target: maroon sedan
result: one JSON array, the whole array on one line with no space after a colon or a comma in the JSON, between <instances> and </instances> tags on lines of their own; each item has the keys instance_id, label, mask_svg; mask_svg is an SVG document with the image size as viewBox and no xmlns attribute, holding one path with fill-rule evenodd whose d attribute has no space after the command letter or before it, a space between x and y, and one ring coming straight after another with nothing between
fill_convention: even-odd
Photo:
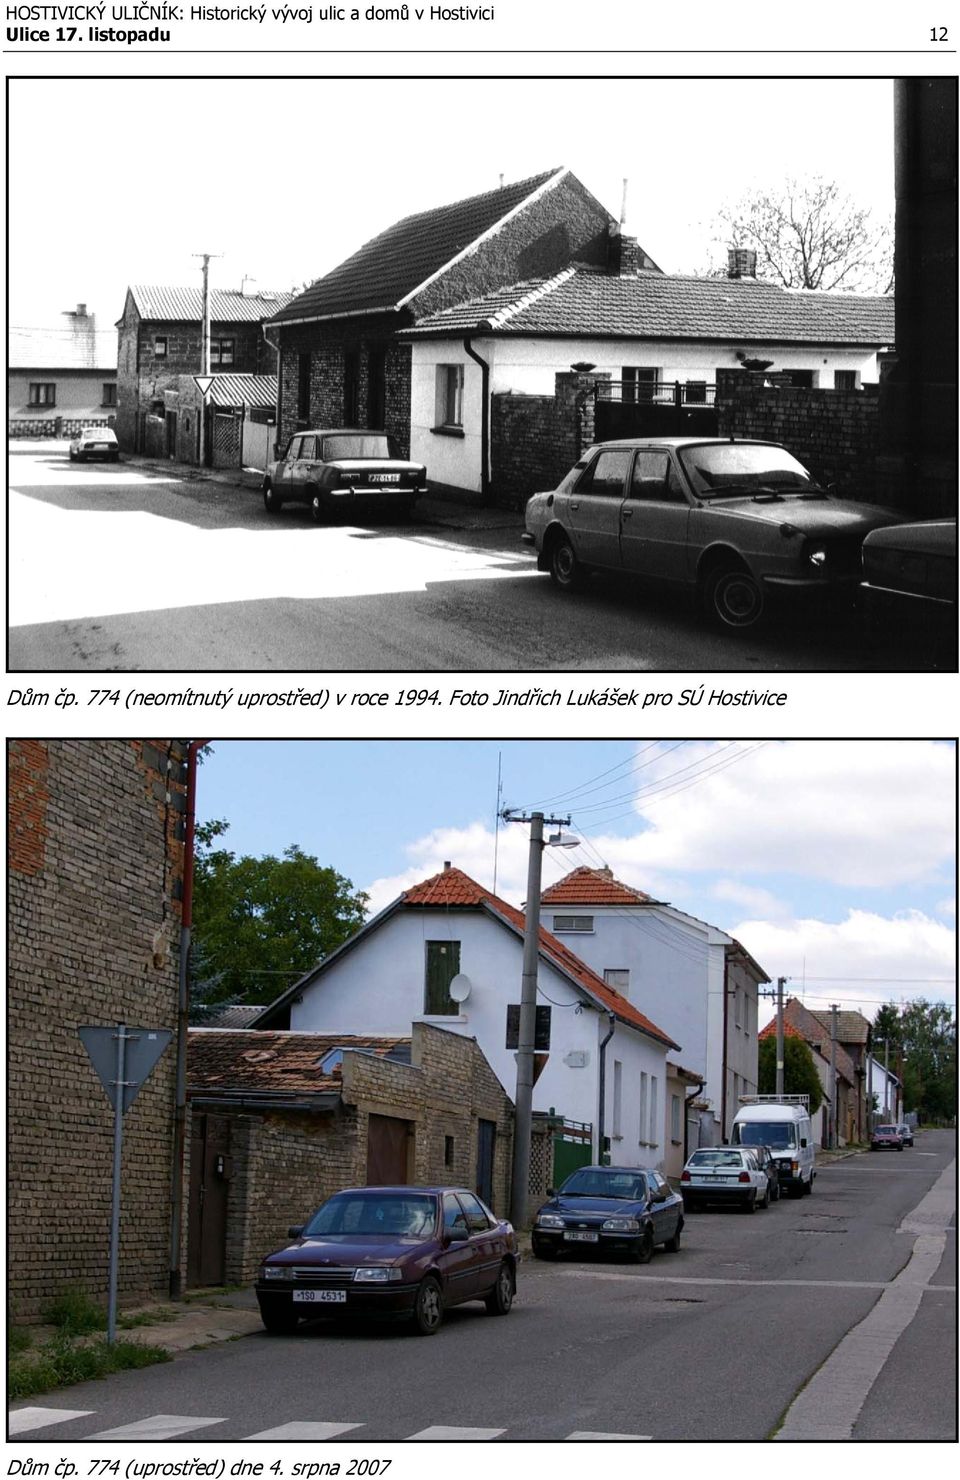
<instances>
[{"instance_id":1,"label":"maroon sedan","mask_svg":"<svg viewBox=\"0 0 960 1480\"><path fill-rule=\"evenodd\" d=\"M902 1151L904 1142L898 1125L879 1125L874 1128L871 1138L871 1150L892 1149Z\"/></svg>"},{"instance_id":2,"label":"maroon sedan","mask_svg":"<svg viewBox=\"0 0 960 1480\"><path fill-rule=\"evenodd\" d=\"M440 1326L446 1307L472 1300L483 1300L489 1315L505 1315L510 1311L515 1293L518 1258L512 1224L498 1219L474 1193L461 1188L400 1186L347 1189L326 1200L306 1225L288 1229L294 1243L267 1256L259 1270L255 1289L264 1325L269 1332L291 1332L301 1318L322 1315L410 1318L421 1334L432 1335Z\"/></svg>"}]
</instances>

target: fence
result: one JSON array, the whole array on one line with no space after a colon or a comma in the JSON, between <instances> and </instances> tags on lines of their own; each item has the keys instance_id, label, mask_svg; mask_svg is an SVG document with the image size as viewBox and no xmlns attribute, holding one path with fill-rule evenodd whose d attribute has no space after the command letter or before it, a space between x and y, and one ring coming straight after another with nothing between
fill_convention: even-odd
<instances>
[{"instance_id":1,"label":"fence","mask_svg":"<svg viewBox=\"0 0 960 1480\"><path fill-rule=\"evenodd\" d=\"M79 434L81 430L87 427L114 427L116 418L112 416L103 418L91 418L59 417L47 419L19 418L8 421L8 438L69 438Z\"/></svg>"}]
</instances>

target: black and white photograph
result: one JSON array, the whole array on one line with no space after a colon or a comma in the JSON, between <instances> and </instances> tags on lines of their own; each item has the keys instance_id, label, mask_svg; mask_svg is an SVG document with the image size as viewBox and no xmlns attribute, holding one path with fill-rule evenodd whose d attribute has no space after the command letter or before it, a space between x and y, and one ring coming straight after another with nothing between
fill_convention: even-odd
<instances>
[{"instance_id":1,"label":"black and white photograph","mask_svg":"<svg viewBox=\"0 0 960 1480\"><path fill-rule=\"evenodd\" d=\"M505 78L147 78L14 78L10 88L8 668L14 672L591 671L952 672L956 670L956 81L937 77ZM65 116L77 162L55 188L36 162L60 148Z\"/></svg>"}]
</instances>

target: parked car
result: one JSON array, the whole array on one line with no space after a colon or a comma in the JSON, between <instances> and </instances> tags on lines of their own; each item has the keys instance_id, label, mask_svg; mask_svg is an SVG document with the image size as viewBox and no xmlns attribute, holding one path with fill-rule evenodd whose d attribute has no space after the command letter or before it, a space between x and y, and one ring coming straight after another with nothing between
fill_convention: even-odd
<instances>
[{"instance_id":1,"label":"parked car","mask_svg":"<svg viewBox=\"0 0 960 1480\"><path fill-rule=\"evenodd\" d=\"M456 1187L359 1187L338 1192L324 1202L307 1224L288 1229L294 1242L264 1258L256 1280L256 1293L264 1326L270 1332L293 1332L301 1317L323 1315L390 1317L410 1319L422 1335L435 1334L448 1307L472 1300L482 1300L491 1315L508 1315L515 1295L518 1252L512 1224L497 1218L475 1193Z\"/></svg>"},{"instance_id":2,"label":"parked car","mask_svg":"<svg viewBox=\"0 0 960 1480\"><path fill-rule=\"evenodd\" d=\"M900 1133L902 1146L914 1147L914 1136L913 1129L910 1125L903 1123L898 1128Z\"/></svg>"},{"instance_id":3,"label":"parked car","mask_svg":"<svg viewBox=\"0 0 960 1480\"><path fill-rule=\"evenodd\" d=\"M71 461L103 458L114 462L119 461L119 445L114 431L107 427L88 427L83 429L69 442L69 457Z\"/></svg>"},{"instance_id":4,"label":"parked car","mask_svg":"<svg viewBox=\"0 0 960 1480\"><path fill-rule=\"evenodd\" d=\"M767 1202L779 1200L780 1194L778 1163L770 1147L766 1145L756 1145L750 1147L767 1179Z\"/></svg>"},{"instance_id":5,"label":"parked car","mask_svg":"<svg viewBox=\"0 0 960 1480\"><path fill-rule=\"evenodd\" d=\"M895 1149L902 1152L903 1146L903 1141L899 1126L890 1124L891 1125L879 1125L874 1128L871 1137L870 1147L871 1151L886 1149Z\"/></svg>"},{"instance_id":6,"label":"parked car","mask_svg":"<svg viewBox=\"0 0 960 1480\"><path fill-rule=\"evenodd\" d=\"M381 509L406 518L426 486L426 467L401 458L396 440L384 432L350 429L304 431L292 437L282 458L268 464L262 485L265 510L275 516L286 502L308 504L316 523L341 512L356 517L358 510Z\"/></svg>"},{"instance_id":7,"label":"parked car","mask_svg":"<svg viewBox=\"0 0 960 1480\"><path fill-rule=\"evenodd\" d=\"M548 1260L566 1252L611 1254L623 1254L643 1264L649 1261L657 1244L672 1252L679 1251L683 1220L683 1201L657 1171L607 1166L586 1166L575 1171L538 1210L532 1232L532 1246L535 1257Z\"/></svg>"},{"instance_id":8,"label":"parked car","mask_svg":"<svg viewBox=\"0 0 960 1480\"><path fill-rule=\"evenodd\" d=\"M812 1125L809 1110L809 1096L800 1094L785 1094L779 1097L775 1095L742 1096L733 1124L731 1140L733 1144L751 1147L765 1145L769 1147L777 1163L779 1189L794 1197L812 1194L816 1175Z\"/></svg>"},{"instance_id":9,"label":"parked car","mask_svg":"<svg viewBox=\"0 0 960 1480\"><path fill-rule=\"evenodd\" d=\"M910 523L871 532L864 541L862 552L862 581L860 591L868 639L875 645L883 644L895 651L909 652L925 665L956 667L957 639L957 520L946 518Z\"/></svg>"},{"instance_id":10,"label":"parked car","mask_svg":"<svg viewBox=\"0 0 960 1480\"><path fill-rule=\"evenodd\" d=\"M768 1178L754 1153L754 1148L734 1147L699 1148L689 1158L681 1175L681 1188L685 1210L693 1211L708 1203L739 1204L747 1213L753 1213L756 1207L766 1208L769 1202Z\"/></svg>"},{"instance_id":11,"label":"parked car","mask_svg":"<svg viewBox=\"0 0 960 1480\"><path fill-rule=\"evenodd\" d=\"M618 570L635 576L641 584L666 586L693 593L722 628L744 631L760 623L772 598L809 597L822 604L828 597L854 596L859 578L861 545L867 532L899 520L892 510L837 498L821 487L788 449L773 443L735 439L663 437L601 443L588 450L555 491L535 494L526 505L526 531L520 538L536 547L539 569L548 570L557 588L571 591L591 569Z\"/></svg>"}]
</instances>

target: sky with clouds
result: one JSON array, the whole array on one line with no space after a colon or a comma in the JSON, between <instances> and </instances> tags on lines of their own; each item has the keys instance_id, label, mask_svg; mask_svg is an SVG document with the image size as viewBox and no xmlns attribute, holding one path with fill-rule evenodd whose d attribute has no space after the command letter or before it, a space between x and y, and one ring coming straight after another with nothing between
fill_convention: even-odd
<instances>
[{"instance_id":1,"label":"sky with clouds","mask_svg":"<svg viewBox=\"0 0 960 1480\"><path fill-rule=\"evenodd\" d=\"M527 827L496 823L498 804L570 818L577 848L544 851L544 886L578 865L609 866L621 880L710 922L738 937L772 977L789 976L788 989L816 1008L834 1001L872 1016L879 1002L916 998L953 1001L955 992L955 754L953 745L926 741L506 741L218 742L200 770L197 817L229 820L226 845L239 853L277 853L294 842L369 893L371 913L450 862L519 905L526 886Z\"/></svg>"}]
</instances>

